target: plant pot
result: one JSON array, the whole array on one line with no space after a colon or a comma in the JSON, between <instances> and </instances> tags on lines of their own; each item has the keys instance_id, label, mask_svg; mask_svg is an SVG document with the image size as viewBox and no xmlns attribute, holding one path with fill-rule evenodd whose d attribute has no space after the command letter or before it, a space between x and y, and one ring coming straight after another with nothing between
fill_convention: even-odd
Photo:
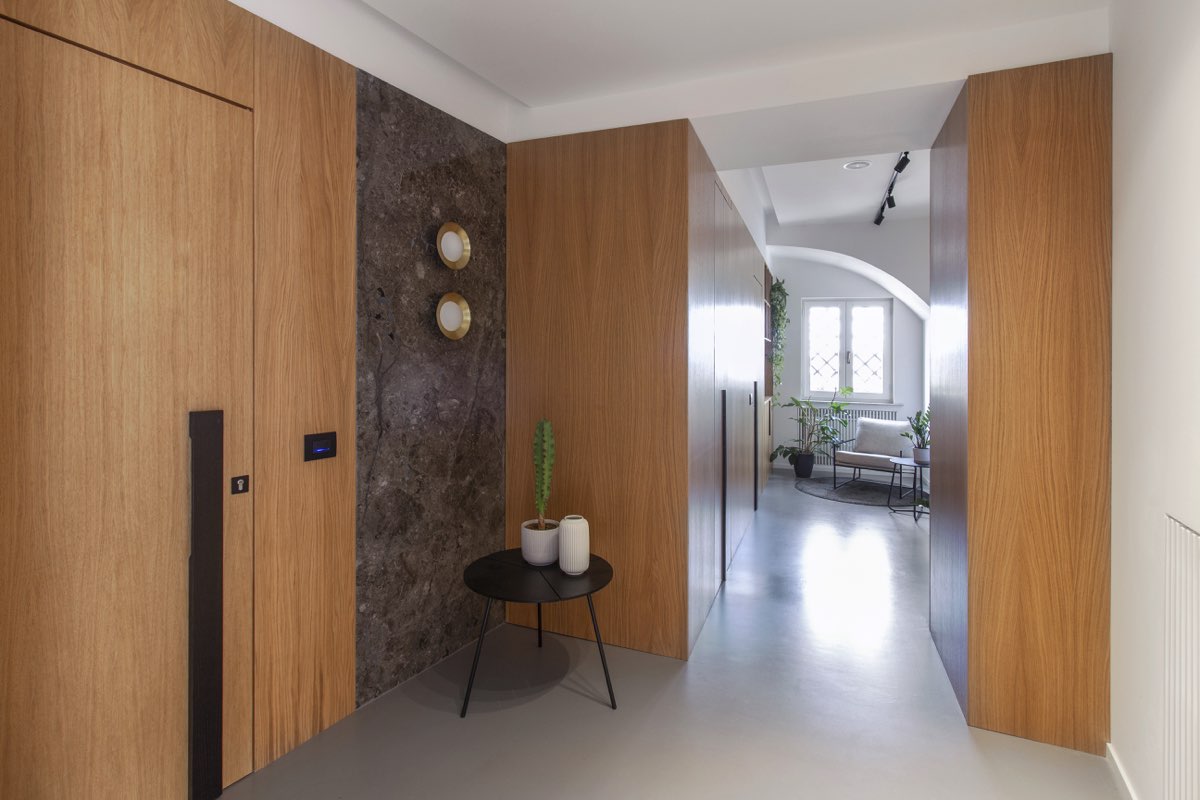
<instances>
[{"instance_id":1,"label":"plant pot","mask_svg":"<svg viewBox=\"0 0 1200 800\"><path fill-rule=\"evenodd\" d=\"M590 532L588 520L579 515L568 515L560 522L558 545L558 561L560 569L568 575L579 575L585 572L590 565Z\"/></svg>"},{"instance_id":2,"label":"plant pot","mask_svg":"<svg viewBox=\"0 0 1200 800\"><path fill-rule=\"evenodd\" d=\"M534 566L547 566L556 562L559 554L559 522L552 520L545 520L546 530L537 529L538 520L534 519L523 522L521 532L521 549L524 560Z\"/></svg>"},{"instance_id":3,"label":"plant pot","mask_svg":"<svg viewBox=\"0 0 1200 800\"><path fill-rule=\"evenodd\" d=\"M795 474L797 478L811 478L815 462L815 453L799 453L794 457L793 464Z\"/></svg>"},{"instance_id":4,"label":"plant pot","mask_svg":"<svg viewBox=\"0 0 1200 800\"><path fill-rule=\"evenodd\" d=\"M930 448L913 448L913 461L919 464L930 464Z\"/></svg>"}]
</instances>

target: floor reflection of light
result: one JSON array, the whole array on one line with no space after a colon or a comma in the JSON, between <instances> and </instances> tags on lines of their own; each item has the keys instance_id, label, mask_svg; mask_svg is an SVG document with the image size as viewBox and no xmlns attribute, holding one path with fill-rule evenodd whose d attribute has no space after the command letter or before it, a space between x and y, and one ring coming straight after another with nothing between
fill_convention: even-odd
<instances>
[{"instance_id":1,"label":"floor reflection of light","mask_svg":"<svg viewBox=\"0 0 1200 800\"><path fill-rule=\"evenodd\" d=\"M881 533L859 532L843 536L831 527L814 530L809 534L801 555L801 571L806 622L817 644L823 647L848 650L856 655L870 656L880 652L892 621L893 592L890 559Z\"/></svg>"}]
</instances>

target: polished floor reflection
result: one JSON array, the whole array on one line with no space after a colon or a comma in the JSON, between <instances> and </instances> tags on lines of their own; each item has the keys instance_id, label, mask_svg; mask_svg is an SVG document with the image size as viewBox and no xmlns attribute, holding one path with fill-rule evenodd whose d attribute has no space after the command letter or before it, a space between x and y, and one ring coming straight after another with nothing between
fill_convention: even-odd
<instances>
[{"instance_id":1,"label":"polished floor reflection","mask_svg":"<svg viewBox=\"0 0 1200 800\"><path fill-rule=\"evenodd\" d=\"M539 651L529 630L505 625L488 636L468 718L456 713L472 652L466 649L377 700L289 755L225 792L228 800L334 798L791 798L889 798L1117 800L1104 759L966 727L927 631L928 521L872 507L837 503L801 494L784 478L773 478L689 663L613 648L607 649L620 710L609 709L602 672L592 643L551 635Z\"/></svg>"}]
</instances>

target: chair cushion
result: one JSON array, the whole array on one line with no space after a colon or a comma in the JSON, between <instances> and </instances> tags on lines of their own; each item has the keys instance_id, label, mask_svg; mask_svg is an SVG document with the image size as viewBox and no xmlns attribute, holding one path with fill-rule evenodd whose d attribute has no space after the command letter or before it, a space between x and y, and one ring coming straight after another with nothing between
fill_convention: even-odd
<instances>
[{"instance_id":1,"label":"chair cushion","mask_svg":"<svg viewBox=\"0 0 1200 800\"><path fill-rule=\"evenodd\" d=\"M888 471L893 471L894 467L889 456L840 450L836 454L836 461L838 466L858 467Z\"/></svg>"},{"instance_id":2,"label":"chair cushion","mask_svg":"<svg viewBox=\"0 0 1200 800\"><path fill-rule=\"evenodd\" d=\"M857 422L856 438L853 444L854 452L861 454L873 454L891 457L901 457L911 446L910 441L901 434L911 429L908 421L886 420L860 418ZM890 462L887 468L891 468Z\"/></svg>"}]
</instances>

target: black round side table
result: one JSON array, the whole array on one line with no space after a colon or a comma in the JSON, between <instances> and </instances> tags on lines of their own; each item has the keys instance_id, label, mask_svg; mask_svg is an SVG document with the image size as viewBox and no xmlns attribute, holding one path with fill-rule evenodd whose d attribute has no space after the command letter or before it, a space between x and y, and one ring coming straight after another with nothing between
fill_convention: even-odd
<instances>
[{"instance_id":1,"label":"black round side table","mask_svg":"<svg viewBox=\"0 0 1200 800\"><path fill-rule=\"evenodd\" d=\"M894 464L887 505L892 512L912 512L914 521L918 521L922 514L929 514L929 494L926 489L925 470L930 468L930 463L916 462L913 458L901 457L893 457L889 459ZM892 500L897 474L900 479L900 491L897 498L902 501L907 495L913 498L912 505L894 506ZM912 469L912 487L909 491L904 489L904 474L906 469Z\"/></svg>"},{"instance_id":2,"label":"black round side table","mask_svg":"<svg viewBox=\"0 0 1200 800\"><path fill-rule=\"evenodd\" d=\"M612 709L616 710L616 703L591 594L610 584L614 570L607 560L593 554L587 571L577 576L566 575L556 564L540 567L525 563L519 547L494 553L476 560L463 571L465 585L474 592L486 598L485 610L460 716L465 718L471 694L493 600L537 604L538 646L542 647L542 628L541 605L586 596Z\"/></svg>"}]
</instances>

